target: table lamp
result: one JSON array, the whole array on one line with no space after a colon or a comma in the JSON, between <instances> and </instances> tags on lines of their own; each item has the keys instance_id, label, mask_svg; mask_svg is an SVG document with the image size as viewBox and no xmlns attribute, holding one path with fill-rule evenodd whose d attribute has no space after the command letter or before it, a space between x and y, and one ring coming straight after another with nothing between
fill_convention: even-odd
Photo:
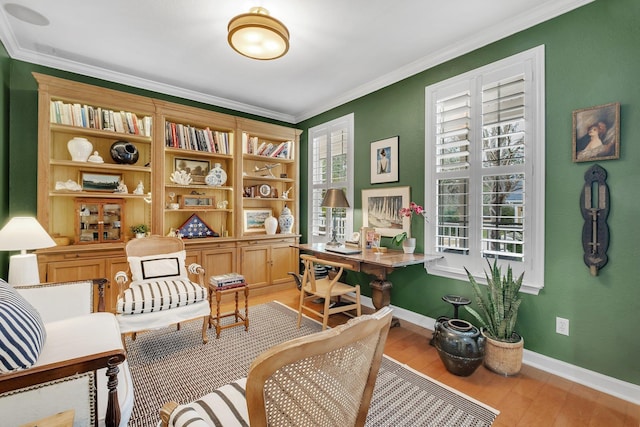
<instances>
[{"instance_id":1,"label":"table lamp","mask_svg":"<svg viewBox=\"0 0 640 427\"><path fill-rule=\"evenodd\" d=\"M0 250L9 251L16 251L20 249L21 253L10 257L8 283L15 285L24 285L39 284L39 273L36 254L25 251L56 246L55 242L34 217L13 217L0 231Z\"/></svg>"},{"instance_id":2,"label":"table lamp","mask_svg":"<svg viewBox=\"0 0 640 427\"><path fill-rule=\"evenodd\" d=\"M350 207L343 190L342 189L332 188L327 191L321 203L321 207L332 208L348 208ZM332 231L332 239L325 246L340 246L340 243L336 240L337 230L336 216L332 215L333 220Z\"/></svg>"}]
</instances>

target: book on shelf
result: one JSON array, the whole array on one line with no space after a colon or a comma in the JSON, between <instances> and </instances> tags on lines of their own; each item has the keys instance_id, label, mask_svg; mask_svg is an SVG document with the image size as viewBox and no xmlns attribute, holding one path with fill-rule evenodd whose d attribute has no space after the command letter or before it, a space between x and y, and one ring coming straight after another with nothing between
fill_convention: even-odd
<instances>
[{"instance_id":1,"label":"book on shelf","mask_svg":"<svg viewBox=\"0 0 640 427\"><path fill-rule=\"evenodd\" d=\"M151 136L152 129L152 119L150 115L140 119L135 113L122 111L117 112L99 107L77 103L65 103L59 100L52 100L50 103L50 121L53 123L79 127L126 133L136 135Z\"/></svg>"}]
</instances>

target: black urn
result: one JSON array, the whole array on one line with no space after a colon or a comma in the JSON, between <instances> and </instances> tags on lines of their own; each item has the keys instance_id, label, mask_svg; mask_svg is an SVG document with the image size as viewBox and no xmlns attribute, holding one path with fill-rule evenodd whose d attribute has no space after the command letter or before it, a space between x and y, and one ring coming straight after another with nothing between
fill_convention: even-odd
<instances>
[{"instance_id":1,"label":"black urn","mask_svg":"<svg viewBox=\"0 0 640 427\"><path fill-rule=\"evenodd\" d=\"M433 338L433 343L437 350L439 355L447 370L452 373L459 376L470 376L482 362L484 355L484 351L485 339L477 328L468 322L460 319L451 319L436 322Z\"/></svg>"},{"instance_id":2,"label":"black urn","mask_svg":"<svg viewBox=\"0 0 640 427\"><path fill-rule=\"evenodd\" d=\"M123 164L135 164L139 157L139 153L137 147L132 143L124 140L120 140L113 143L110 149L110 153L112 158L116 163Z\"/></svg>"}]
</instances>

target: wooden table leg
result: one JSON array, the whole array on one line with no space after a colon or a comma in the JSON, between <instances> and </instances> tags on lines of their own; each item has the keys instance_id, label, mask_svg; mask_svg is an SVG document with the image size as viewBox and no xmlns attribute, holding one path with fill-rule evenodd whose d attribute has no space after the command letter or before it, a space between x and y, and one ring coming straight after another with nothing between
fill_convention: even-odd
<instances>
[{"instance_id":1,"label":"wooden table leg","mask_svg":"<svg viewBox=\"0 0 640 427\"><path fill-rule=\"evenodd\" d=\"M248 307L249 307L248 303L249 289L248 285L244 287L245 307L245 314L244 319L245 327L245 331L248 331L249 327L249 322Z\"/></svg>"},{"instance_id":2,"label":"wooden table leg","mask_svg":"<svg viewBox=\"0 0 640 427\"><path fill-rule=\"evenodd\" d=\"M391 289L393 286L392 281L376 279L370 282L370 286L372 290L372 301L376 311L390 304ZM391 327L400 326L400 322L398 318L392 316Z\"/></svg>"}]
</instances>

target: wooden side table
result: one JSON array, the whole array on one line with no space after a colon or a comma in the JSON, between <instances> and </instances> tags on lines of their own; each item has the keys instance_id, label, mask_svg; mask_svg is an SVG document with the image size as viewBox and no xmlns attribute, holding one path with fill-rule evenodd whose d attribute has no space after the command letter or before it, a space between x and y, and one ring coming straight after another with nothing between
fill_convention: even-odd
<instances>
[{"instance_id":1,"label":"wooden side table","mask_svg":"<svg viewBox=\"0 0 640 427\"><path fill-rule=\"evenodd\" d=\"M226 288L209 284L209 301L211 306L210 325L214 326L216 330L216 338L220 338L221 330L241 325L245 325L245 331L248 331L249 326L248 309L248 302L249 290L248 286L245 282L243 285ZM235 311L221 315L220 310L221 300L222 296L233 293L235 298ZM242 291L244 295L244 314L239 311L239 295ZM235 317L235 322L222 325L222 319L228 317ZM215 294L215 315L214 317L213 296Z\"/></svg>"}]
</instances>

